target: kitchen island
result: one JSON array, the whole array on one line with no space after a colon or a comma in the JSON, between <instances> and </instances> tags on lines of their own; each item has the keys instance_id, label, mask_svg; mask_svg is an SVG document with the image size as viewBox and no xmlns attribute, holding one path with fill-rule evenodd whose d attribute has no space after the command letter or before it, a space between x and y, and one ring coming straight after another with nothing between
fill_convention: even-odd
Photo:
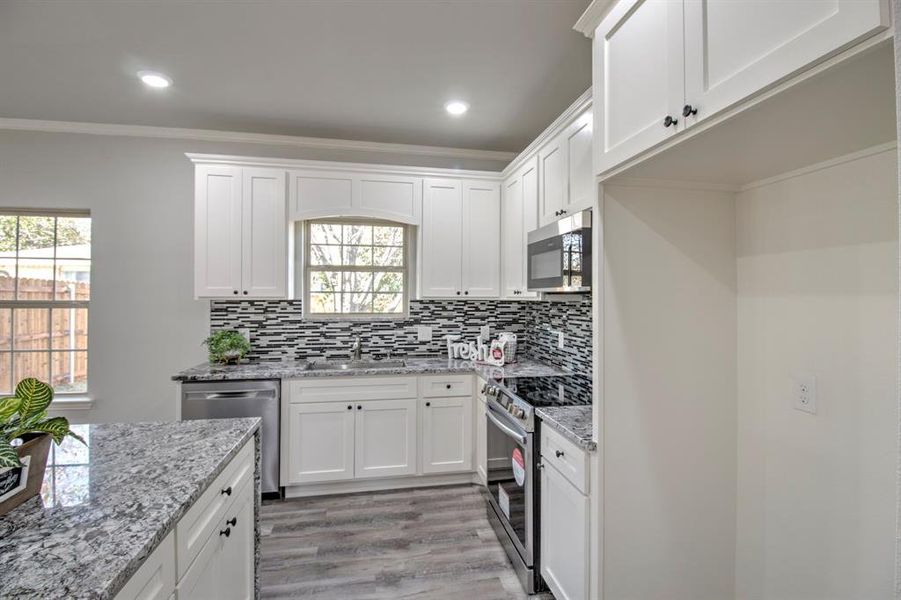
<instances>
[{"instance_id":1,"label":"kitchen island","mask_svg":"<svg viewBox=\"0 0 901 600\"><path fill-rule=\"evenodd\" d=\"M245 546L227 555L247 562L245 576L250 576L249 594L258 596L259 494L259 419L224 419L220 420L155 423L87 425L72 426L88 442L86 447L69 438L50 454L42 493L0 518L0 598L129 598L148 588L137 580L145 576L157 592L150 597L169 598L178 582L179 598L203 596L204 578L213 579L207 567L217 558L215 545L229 537ZM242 497L247 505L232 534L215 539L215 529L235 512Z\"/></svg>"}]
</instances>

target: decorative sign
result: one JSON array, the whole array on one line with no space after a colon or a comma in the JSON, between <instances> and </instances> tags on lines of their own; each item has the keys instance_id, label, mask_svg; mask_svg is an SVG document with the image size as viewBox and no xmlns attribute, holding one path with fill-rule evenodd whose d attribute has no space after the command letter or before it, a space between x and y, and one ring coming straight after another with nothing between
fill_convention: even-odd
<instances>
[{"instance_id":1,"label":"decorative sign","mask_svg":"<svg viewBox=\"0 0 901 600\"><path fill-rule=\"evenodd\" d=\"M498 488L498 498L500 507L502 511L509 520L510 517L510 504L509 497L503 486L499 485Z\"/></svg>"},{"instance_id":2,"label":"decorative sign","mask_svg":"<svg viewBox=\"0 0 901 600\"><path fill-rule=\"evenodd\" d=\"M507 340L493 340L490 345L484 343L481 337L477 338L477 342L470 342L460 341L460 336L447 335L446 338L447 350L449 359L461 359L498 366L503 366L506 361L506 354Z\"/></svg>"},{"instance_id":3,"label":"decorative sign","mask_svg":"<svg viewBox=\"0 0 901 600\"><path fill-rule=\"evenodd\" d=\"M0 503L24 490L27 485L29 468L31 456L26 456L22 459L23 467L12 467L0 470Z\"/></svg>"},{"instance_id":4,"label":"decorative sign","mask_svg":"<svg viewBox=\"0 0 901 600\"><path fill-rule=\"evenodd\" d=\"M511 463L515 481L521 488L524 484L526 475L525 470L525 463L523 455L520 449L518 447L513 450Z\"/></svg>"}]
</instances>

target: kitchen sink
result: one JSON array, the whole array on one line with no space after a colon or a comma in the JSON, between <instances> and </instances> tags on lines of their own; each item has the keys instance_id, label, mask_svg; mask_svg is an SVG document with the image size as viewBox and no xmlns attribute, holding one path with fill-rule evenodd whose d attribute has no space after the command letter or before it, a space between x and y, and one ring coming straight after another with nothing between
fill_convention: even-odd
<instances>
[{"instance_id":1,"label":"kitchen sink","mask_svg":"<svg viewBox=\"0 0 901 600\"><path fill-rule=\"evenodd\" d=\"M307 370L342 370L365 369L386 369L401 368L406 366L406 361L402 360L361 360L357 361L317 361L309 362L307 366Z\"/></svg>"}]
</instances>

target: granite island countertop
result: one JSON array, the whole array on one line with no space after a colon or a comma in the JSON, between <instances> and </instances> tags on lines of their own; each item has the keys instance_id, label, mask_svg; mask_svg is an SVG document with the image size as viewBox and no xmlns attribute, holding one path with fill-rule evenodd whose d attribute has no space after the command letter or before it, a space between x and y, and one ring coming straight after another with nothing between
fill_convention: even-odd
<instances>
[{"instance_id":1,"label":"granite island countertop","mask_svg":"<svg viewBox=\"0 0 901 600\"><path fill-rule=\"evenodd\" d=\"M564 405L560 406L550 406L536 408L536 416L542 420L542 426L547 426L561 433L564 437L589 451L596 451L597 445L592 439L592 413L593 409L591 405Z\"/></svg>"},{"instance_id":2,"label":"granite island countertop","mask_svg":"<svg viewBox=\"0 0 901 600\"><path fill-rule=\"evenodd\" d=\"M83 599L112 599L186 512L261 426L258 418L161 423L78 425L72 427L86 439L87 447L70 438L50 454L41 495L31 499L0 518L0 598Z\"/></svg>"},{"instance_id":3,"label":"granite island countertop","mask_svg":"<svg viewBox=\"0 0 901 600\"><path fill-rule=\"evenodd\" d=\"M450 359L443 357L412 357L403 359L406 366L387 368L350 368L342 370L323 370L310 368L310 361L302 360L278 361L256 361L235 365L222 365L206 363L187 369L173 376L173 380L186 382L199 381L252 380L267 379L287 379L305 377L331 377L393 375L417 375L474 372L484 378L551 376L570 374L567 370L552 366L530 359L520 359L516 362L499 367L475 363L471 361Z\"/></svg>"}]
</instances>

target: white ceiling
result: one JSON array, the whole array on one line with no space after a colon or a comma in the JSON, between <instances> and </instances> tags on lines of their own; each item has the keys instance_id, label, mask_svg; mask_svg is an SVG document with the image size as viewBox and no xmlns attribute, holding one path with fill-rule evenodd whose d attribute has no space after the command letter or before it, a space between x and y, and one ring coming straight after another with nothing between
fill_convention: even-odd
<instances>
[{"instance_id":1,"label":"white ceiling","mask_svg":"<svg viewBox=\"0 0 901 600\"><path fill-rule=\"evenodd\" d=\"M35 1L3 0L0 9L0 117L162 126L307 136L519 152L591 84L590 41L571 28L590 0L269 0L230 2L205 0ZM146 90L134 75L140 69L160 70L173 78L174 85L164 92ZM472 108L465 117L454 119L442 107L451 98L466 99Z\"/></svg>"}]
</instances>

